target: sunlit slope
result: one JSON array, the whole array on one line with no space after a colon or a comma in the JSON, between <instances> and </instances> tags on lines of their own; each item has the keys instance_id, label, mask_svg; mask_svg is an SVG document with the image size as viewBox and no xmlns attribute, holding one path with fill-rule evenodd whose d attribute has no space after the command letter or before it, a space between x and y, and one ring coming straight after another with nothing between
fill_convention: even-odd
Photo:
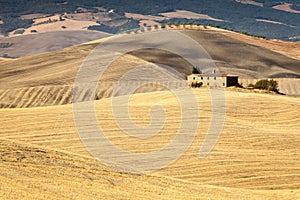
<instances>
[{"instance_id":1,"label":"sunlit slope","mask_svg":"<svg viewBox=\"0 0 300 200\"><path fill-rule=\"evenodd\" d=\"M200 108L200 116L190 116L191 123L200 120L200 125L194 142L185 154L176 162L164 169L153 173L149 176L139 176L117 175L113 173L113 177L118 176L115 186L103 180L103 168L107 169L106 175L113 172L99 164L90 164L89 154L83 146L76 132L71 105L22 109L0 109L0 121L1 125L0 136L2 143L3 154L8 154L15 162L2 162L2 173L6 173L2 178L8 184L19 188L20 192L25 193L29 190L18 185L19 180L28 181L27 174L31 174L30 187L37 188L40 179L47 180L55 185L63 184L66 197L71 195L78 198L89 191L94 191L96 196L98 190L108 194L114 191L123 191L114 193L120 198L129 198L142 193L149 198L154 197L148 193L162 194L171 199L175 197L182 198L200 198L206 194L219 199L230 198L238 198L295 199L299 198L300 178L300 164L299 157L300 133L297 128L300 124L300 98L287 97L276 95L242 93L230 91L226 91L226 106L227 110L224 127L217 144L211 153L205 159L199 159L199 151L211 120L211 101L207 90L195 90ZM104 99L96 102L96 111L99 123L107 136L115 145L132 152L147 152L163 148L174 136L180 125L181 115L177 100L172 93L163 91L157 92L133 95L128 105L117 105L128 107L132 118L137 125L144 126L149 123L149 108L154 104L163 106L167 114L167 119L164 127L158 135L146 140L129 137L119 128L112 113L111 99ZM32 145L40 146L52 160L40 163L35 161L41 159L31 155L31 150L25 150ZM7 140L18 143L16 149L11 150ZM77 170L71 170L69 164L64 164L63 169L56 162L71 163ZM22 174L13 173L17 167L21 167ZM47 171L53 170L51 174L44 174L44 166ZM6 193L12 189L8 187L1 190ZM62 152L66 158L61 158L57 152ZM46 193L50 190L46 187L42 190ZM85 171L91 174L79 175ZM34 160L26 163L26 158ZM80 185L80 189L70 189ZM72 161L60 161L60 159L67 159ZM99 180L106 182L99 185ZM126 96L121 96L117 98L126 98ZM182 95L187 91L182 90ZM36 173L30 173L32 169ZM157 184L162 181L163 185ZM85 186L90 189L84 190ZM127 194L132 196L121 196ZM181 185L186 184L190 186Z\"/></svg>"},{"instance_id":2,"label":"sunlit slope","mask_svg":"<svg viewBox=\"0 0 300 200\"><path fill-rule=\"evenodd\" d=\"M22 144L0 139L1 149L0 147L1 159L1 176L0 197L4 199L107 199L199 199L206 199L210 198L217 199L261 199L262 196L265 199L271 199L278 198L283 199L296 198L297 194L288 190L285 191L277 190L270 191L266 190L251 190L236 188L217 187L210 185L203 185L200 183L187 181L159 175L134 175L116 172L102 165L94 159L63 152L35 147L28 144Z\"/></svg>"}]
</instances>

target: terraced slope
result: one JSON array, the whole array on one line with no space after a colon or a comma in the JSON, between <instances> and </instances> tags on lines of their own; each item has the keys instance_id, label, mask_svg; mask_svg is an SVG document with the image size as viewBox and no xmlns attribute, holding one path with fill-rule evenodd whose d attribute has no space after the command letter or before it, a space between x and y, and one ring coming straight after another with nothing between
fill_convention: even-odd
<instances>
[{"instance_id":1,"label":"terraced slope","mask_svg":"<svg viewBox=\"0 0 300 200\"><path fill-rule=\"evenodd\" d=\"M100 44L102 40L89 43L64 49L59 51L21 58L14 61L0 63L0 107L4 108L45 106L66 104L71 103L71 96L74 80L79 68L84 60L95 47ZM187 30L182 32L195 40L204 47L215 61L220 70L226 73L235 74L239 75L243 78L283 78L285 77L296 78L300 76L300 61L260 47L252 45L222 34L217 31L211 30L201 31ZM125 74L138 65L150 64L152 72L146 74L142 70L127 80L129 82L150 80L153 81L169 79L170 75L175 82L185 80L185 76L192 72L192 66L182 58L169 52L151 49L140 49L123 56L113 62L103 75L98 87L96 98L110 97L112 93L112 86ZM157 87L146 87L139 90L142 92L160 90L163 88ZM164 69L155 64L158 63L169 65L174 70ZM121 37L134 39L136 35L123 35ZM294 89L289 89L285 91L294 91Z\"/></svg>"},{"instance_id":2,"label":"terraced slope","mask_svg":"<svg viewBox=\"0 0 300 200\"><path fill-rule=\"evenodd\" d=\"M0 196L5 199L18 198L26 199L59 198L89 199L102 198L127 199L134 198L195 199L204 198L227 199L298 199L300 195L300 164L299 157L300 133L297 128L300 124L300 100L297 98L274 95L235 92L231 91L226 91L226 105L227 111L224 128L216 146L210 154L203 159L199 159L199 151L211 119L210 94L204 89L194 91L197 96L200 108L200 125L194 142L185 154L177 161L166 168L147 175L133 175L116 172L91 158L78 137L73 120L72 105L19 109L0 109L0 149L1 183ZM97 117L101 126L110 140L116 145L129 151L136 152L147 152L162 148L174 135L179 126L181 117L177 100L172 93L164 91L151 93L137 94L131 97L129 109L132 118L137 125L142 126L149 124L149 108L153 105L162 105L167 113L167 120L164 127L160 133L154 137L145 140L129 137L120 130L112 114L111 99L104 99L95 102ZM190 120L195 123L199 120L199 116L190 116ZM185 95L185 89L180 92ZM119 99L127 97L120 95Z\"/></svg>"}]
</instances>

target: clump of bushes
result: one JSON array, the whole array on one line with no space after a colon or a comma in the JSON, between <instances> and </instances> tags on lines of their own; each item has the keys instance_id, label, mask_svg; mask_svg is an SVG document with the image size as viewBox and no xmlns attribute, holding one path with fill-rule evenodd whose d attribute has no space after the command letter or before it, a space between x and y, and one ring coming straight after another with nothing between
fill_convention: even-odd
<instances>
[{"instance_id":1,"label":"clump of bushes","mask_svg":"<svg viewBox=\"0 0 300 200\"><path fill-rule=\"evenodd\" d=\"M0 48L7 48L11 47L14 43L0 43Z\"/></svg>"},{"instance_id":2,"label":"clump of bushes","mask_svg":"<svg viewBox=\"0 0 300 200\"><path fill-rule=\"evenodd\" d=\"M278 82L272 79L271 80L263 79L265 80L261 80L257 81L253 86L253 84L249 84L248 87L256 89L272 91L277 93L279 92L278 87Z\"/></svg>"},{"instance_id":3,"label":"clump of bushes","mask_svg":"<svg viewBox=\"0 0 300 200\"><path fill-rule=\"evenodd\" d=\"M191 87L195 88L199 88L202 87L203 83L204 82L195 82L197 83L193 83L192 82Z\"/></svg>"},{"instance_id":4,"label":"clump of bushes","mask_svg":"<svg viewBox=\"0 0 300 200\"><path fill-rule=\"evenodd\" d=\"M15 31L14 30L14 35L21 34L22 34L26 31L24 29L20 29Z\"/></svg>"}]
</instances>

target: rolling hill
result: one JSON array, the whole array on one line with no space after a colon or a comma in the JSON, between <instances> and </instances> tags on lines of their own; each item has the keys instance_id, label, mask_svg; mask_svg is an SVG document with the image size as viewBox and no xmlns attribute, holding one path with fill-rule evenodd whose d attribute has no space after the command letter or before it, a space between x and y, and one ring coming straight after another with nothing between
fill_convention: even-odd
<instances>
[{"instance_id":1,"label":"rolling hill","mask_svg":"<svg viewBox=\"0 0 300 200\"><path fill-rule=\"evenodd\" d=\"M0 63L0 97L1 107L28 107L58 105L71 103L71 96L74 80L78 70L84 60L92 51L95 47L105 40L105 39L76 46L53 52L30 56L8 62ZM210 29L204 30L181 30L182 33L190 37L200 44L210 55L217 65L221 72L239 75L241 79L282 78L300 78L300 61L296 59L295 55L300 56L294 49L294 45L286 45L276 46L276 52L273 51L272 46L268 40L260 40L254 45L249 42L233 38L236 33L229 35L218 30ZM130 81L142 81L147 79L160 81L165 77L170 75L178 81L184 80L186 75L190 74L193 68L188 62L179 56L168 52L157 49L141 49L130 52L116 60L110 65L103 75L97 90L97 98L108 97L111 95L113 85L125 74L136 66L143 64L151 64L151 71L146 78L142 70ZM125 41L134 42L138 38L142 39L149 32L142 34L127 34L119 36ZM289 86L290 88L284 91L284 87L280 88L285 92L292 95L299 95L300 93L297 88L297 81L300 79L295 79L296 83ZM144 92L164 89L155 87L144 87L139 92ZM157 64L166 64L175 70L177 74L164 69ZM284 54L277 53L287 49L292 49ZM176 41L176 38L169 38L169 42ZM294 52L290 58L289 52Z\"/></svg>"},{"instance_id":2,"label":"rolling hill","mask_svg":"<svg viewBox=\"0 0 300 200\"><path fill-rule=\"evenodd\" d=\"M178 37L162 37L161 30L150 32L117 35L58 50L0 62L0 183L0 199L300 199L300 164L299 157L300 133L298 129L300 122L300 98L288 95L300 95L299 83L300 71L300 56L298 48L300 44L280 41L258 39L224 30L198 27L177 30L180 35L191 38L198 48L200 44L208 53L222 72L238 74L244 84L263 78L276 78L279 83L280 91L286 91L287 95L253 93L245 90L239 91L235 88L225 89L223 95L215 95L207 88L189 89L182 83L186 83L186 76L192 72L193 66L182 56L163 48L162 44L176 44L182 52L189 54L193 50L191 46L185 47L186 41L179 41ZM103 145L102 153L114 160L114 164L97 160L81 141L87 139L80 134L80 129L91 133L99 126L113 145L132 153L148 153L160 150L178 136L177 132L182 126L184 110L197 111L198 115L187 115L185 125L189 130L196 126L195 136L181 157L163 168L149 173L141 173L134 170L121 170L115 160L124 159L123 154L113 154L109 146ZM86 102L72 104L73 87L81 66L97 66L96 70L83 73L89 82L93 79L89 75L104 69L105 59L113 55L120 55L117 59L112 61L103 73L97 87L95 101L90 101L95 111L96 125L91 123L91 117L83 117L79 120L89 125L79 124L76 116L76 106L80 105L80 112L84 114L89 112ZM206 157L200 158L200 151L205 142L211 139L207 134L211 128L213 116L219 116L218 125L224 123L216 144ZM130 95L130 86L137 86L141 83L161 83L166 81L178 84L171 92L156 84L144 85ZM151 48L137 48L121 54L124 46L133 46L137 43L150 44ZM221 108L227 110L223 119L220 111L213 111L214 103L225 101ZM155 130L159 130L157 134L145 138L148 125ZM83 100L91 91L79 91ZM175 147L186 147L186 142L180 140ZM114 87L123 85L124 89L113 93ZM156 161L161 162L170 158L165 154ZM124 117L122 110L127 111L132 124L128 123L128 117ZM133 162L128 160L126 164L143 163L146 159ZM187 97L188 102L180 102L178 96ZM150 39L158 33L159 42ZM188 130L181 135L191 138ZM131 132L139 133L136 138ZM106 48L113 51L101 51ZM148 162L150 167L156 164ZM164 109L156 109L159 105ZM196 104L192 104L193 97Z\"/></svg>"},{"instance_id":3,"label":"rolling hill","mask_svg":"<svg viewBox=\"0 0 300 200\"><path fill-rule=\"evenodd\" d=\"M105 33L90 31L79 30L77 31L56 31L36 34L26 35L22 35L14 37L8 37L0 38L0 44L12 44L5 48L0 48L0 57L9 57L16 58L41 53L54 51L62 49L68 47L84 43L90 41L109 36L109 34Z\"/></svg>"},{"instance_id":4,"label":"rolling hill","mask_svg":"<svg viewBox=\"0 0 300 200\"><path fill-rule=\"evenodd\" d=\"M211 120L211 100L208 90L202 89L194 89L200 108L200 125L193 143L181 158L166 168L149 174L135 174L118 172L91 157L80 141L73 119L72 105L56 106L21 109L0 109L0 148L1 184L0 197L6 199L46 199L80 199L84 198L89 199L109 198L118 199L203 199L263 199L299 199L300 191L299 145L300 134L297 128L300 123L299 108L299 98L265 94L242 93L233 91L226 91L226 105L227 111L223 130L213 151L204 158L199 160L199 150ZM100 125L112 142L120 147L133 152L146 152L155 150L167 144L174 135L179 126L181 115L176 97L168 91L155 92L133 95L130 100L129 109L132 119L137 125L142 126L149 123L148 109L155 104L163 106L167 114L167 120L163 129L158 135L146 140L137 139L124 134L116 122L112 112L112 99L108 98L95 102L97 118ZM190 120L195 123L199 120L199 116L190 116ZM118 99L127 98L121 95ZM184 88L180 93L185 94Z\"/></svg>"}]
</instances>

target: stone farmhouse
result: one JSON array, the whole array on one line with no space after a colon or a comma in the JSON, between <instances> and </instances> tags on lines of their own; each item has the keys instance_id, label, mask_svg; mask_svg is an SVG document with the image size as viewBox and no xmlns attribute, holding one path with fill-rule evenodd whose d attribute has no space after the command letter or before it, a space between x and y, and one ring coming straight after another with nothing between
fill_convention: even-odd
<instances>
[{"instance_id":1,"label":"stone farmhouse","mask_svg":"<svg viewBox=\"0 0 300 200\"><path fill-rule=\"evenodd\" d=\"M201 83L204 85L202 86L215 87L227 87L234 86L238 85L238 76L234 75L223 74L212 72L214 73L208 74L192 74L188 76L187 77L188 82L189 86L192 86L192 84Z\"/></svg>"}]
</instances>

